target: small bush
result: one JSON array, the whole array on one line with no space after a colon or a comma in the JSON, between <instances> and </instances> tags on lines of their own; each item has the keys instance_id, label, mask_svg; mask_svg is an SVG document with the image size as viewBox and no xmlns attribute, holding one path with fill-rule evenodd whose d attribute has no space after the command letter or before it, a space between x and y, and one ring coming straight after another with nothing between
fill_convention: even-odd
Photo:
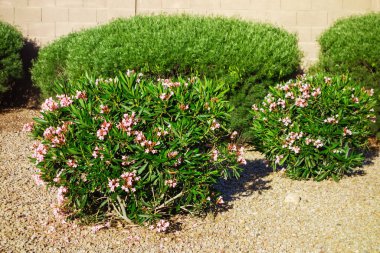
<instances>
[{"instance_id":1,"label":"small bush","mask_svg":"<svg viewBox=\"0 0 380 253\"><path fill-rule=\"evenodd\" d=\"M354 81L364 86L373 88L375 91L375 97L377 100L377 105L375 109L378 118L376 123L373 127L373 133L377 132L380 139L380 13L373 13L360 16L354 16L338 20L335 24L323 33L319 39L321 47L320 60L317 69L333 74L349 74Z\"/></svg>"},{"instance_id":2,"label":"small bush","mask_svg":"<svg viewBox=\"0 0 380 253\"><path fill-rule=\"evenodd\" d=\"M265 154L266 158L270 161L273 168L284 167L291 178L302 179L313 178L320 180L331 177L337 181L345 173L362 164L363 160L362 150L366 147L366 143L370 133L369 129L371 121L375 121L373 90L366 90L344 76L342 77L325 78L320 76L305 76L278 86L270 88L270 92L263 101L261 109L254 105L252 111L254 116L253 125L254 138L257 142L257 148Z\"/></svg>"},{"instance_id":3,"label":"small bush","mask_svg":"<svg viewBox=\"0 0 380 253\"><path fill-rule=\"evenodd\" d=\"M9 89L12 84L14 80L21 77L23 72L22 67L22 62L20 54L21 50L23 46L23 37L21 33L9 24L0 21L0 94L4 92Z\"/></svg>"},{"instance_id":4,"label":"small bush","mask_svg":"<svg viewBox=\"0 0 380 253\"><path fill-rule=\"evenodd\" d=\"M119 19L105 25L79 32L76 37L64 43L58 40L49 47L53 47L56 43L66 45L67 58L57 64L49 54L50 49L45 48L46 54L41 54L33 69L33 78L36 84L51 95L49 88L55 80L55 71L44 72L45 66L52 70L60 69L69 82L75 82L85 71L96 76L112 76L127 69L135 69L142 70L147 76L165 78L183 76L193 73L213 79L217 79L231 87L230 100L238 109L233 115L232 120L233 127L240 130L249 128L249 109L251 104L265 94L268 86L281 80L286 80L297 73L300 61L300 52L298 48L296 36L272 25L248 22L234 19L182 15L172 16L157 15L159 16L139 16L128 19Z\"/></svg>"},{"instance_id":5,"label":"small bush","mask_svg":"<svg viewBox=\"0 0 380 253\"><path fill-rule=\"evenodd\" d=\"M54 94L55 83L64 82L68 80L66 69L66 63L68 56L69 46L70 42L78 35L76 33L72 33L53 42L47 46L41 49L38 54L38 60L34 62L33 68L31 69L32 77L32 81L40 88L42 97L45 98L50 96Z\"/></svg>"},{"instance_id":6,"label":"small bush","mask_svg":"<svg viewBox=\"0 0 380 253\"><path fill-rule=\"evenodd\" d=\"M229 120L230 104L223 100L224 87L206 80L200 81L196 78L189 81L172 82L168 80L162 80L158 83L146 82L138 75L129 73L113 79L89 79L63 86L59 91L62 95L57 95L58 101L50 98L43 103L41 118L35 118L35 126L26 125L26 130L32 130L34 138L38 141L31 159L37 166L37 179L53 187L58 187L58 204L55 212L76 217L100 219L108 211L113 210L127 221L140 223L166 217L181 212L197 212L221 200L213 190L213 186L220 177L238 176L239 172L238 162L245 163L242 153L243 149L233 144L235 133L231 135L226 126Z\"/></svg>"}]
</instances>

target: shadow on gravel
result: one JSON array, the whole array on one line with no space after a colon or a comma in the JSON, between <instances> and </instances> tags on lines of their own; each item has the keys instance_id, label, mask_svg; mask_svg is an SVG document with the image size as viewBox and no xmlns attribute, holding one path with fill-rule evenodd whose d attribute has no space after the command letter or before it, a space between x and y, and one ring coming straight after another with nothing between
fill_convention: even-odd
<instances>
[{"instance_id":1,"label":"shadow on gravel","mask_svg":"<svg viewBox=\"0 0 380 253\"><path fill-rule=\"evenodd\" d=\"M0 103L0 108L6 108L23 107L34 108L38 105L38 101L40 94L39 88L34 87L32 83L30 69L32 65L33 60L37 58L39 48L36 43L30 40L25 39L23 48L21 50L21 54L23 69L23 77L14 81L14 82L10 89L2 95Z\"/></svg>"},{"instance_id":2,"label":"shadow on gravel","mask_svg":"<svg viewBox=\"0 0 380 253\"><path fill-rule=\"evenodd\" d=\"M222 195L225 202L224 206L215 211L218 212L223 212L233 207L229 202L252 194L256 192L261 195L263 191L271 189L271 187L269 184L272 180L266 180L265 177L273 172L272 168L266 166L263 159L257 159L255 160L248 160L246 165L244 167L239 179L220 180L218 184L215 185L215 188L220 191Z\"/></svg>"}]
</instances>

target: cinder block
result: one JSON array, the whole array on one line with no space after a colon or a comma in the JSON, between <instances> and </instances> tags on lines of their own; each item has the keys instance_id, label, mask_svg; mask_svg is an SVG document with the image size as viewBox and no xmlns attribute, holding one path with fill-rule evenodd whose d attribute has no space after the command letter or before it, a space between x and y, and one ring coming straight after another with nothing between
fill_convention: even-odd
<instances>
[{"instance_id":1,"label":"cinder block","mask_svg":"<svg viewBox=\"0 0 380 253\"><path fill-rule=\"evenodd\" d=\"M108 20L120 17L129 17L134 16L134 9L126 8L122 9L108 9L107 14Z\"/></svg>"},{"instance_id":2,"label":"cinder block","mask_svg":"<svg viewBox=\"0 0 380 253\"><path fill-rule=\"evenodd\" d=\"M284 10L296 11L301 10L310 10L312 5L311 6L311 1L313 0L281 0L281 9Z\"/></svg>"},{"instance_id":3,"label":"cinder block","mask_svg":"<svg viewBox=\"0 0 380 253\"><path fill-rule=\"evenodd\" d=\"M312 3L312 9L315 10L329 10L327 11L334 10L338 10L342 9L343 4L343 0L313 0Z\"/></svg>"},{"instance_id":4,"label":"cinder block","mask_svg":"<svg viewBox=\"0 0 380 253\"><path fill-rule=\"evenodd\" d=\"M107 5L110 8L127 8L134 9L135 7L135 0L108 0Z\"/></svg>"},{"instance_id":5,"label":"cinder block","mask_svg":"<svg viewBox=\"0 0 380 253\"><path fill-rule=\"evenodd\" d=\"M372 7L372 0L343 0L343 9L357 11L370 11Z\"/></svg>"},{"instance_id":6,"label":"cinder block","mask_svg":"<svg viewBox=\"0 0 380 253\"><path fill-rule=\"evenodd\" d=\"M304 55L304 59L306 59L308 61L318 58L319 48L319 47L318 43L314 42L300 42L298 43L301 50L303 51Z\"/></svg>"},{"instance_id":7,"label":"cinder block","mask_svg":"<svg viewBox=\"0 0 380 253\"><path fill-rule=\"evenodd\" d=\"M93 27L97 25L97 23L70 23L71 27L72 27L72 31L74 32L89 28Z\"/></svg>"},{"instance_id":8,"label":"cinder block","mask_svg":"<svg viewBox=\"0 0 380 253\"><path fill-rule=\"evenodd\" d=\"M137 0L137 10L139 11L143 9L161 9L162 7L161 0Z\"/></svg>"},{"instance_id":9,"label":"cinder block","mask_svg":"<svg viewBox=\"0 0 380 253\"><path fill-rule=\"evenodd\" d=\"M84 7L95 8L106 8L107 6L107 0L82 0L84 1L83 3Z\"/></svg>"},{"instance_id":10,"label":"cinder block","mask_svg":"<svg viewBox=\"0 0 380 253\"><path fill-rule=\"evenodd\" d=\"M9 23L13 23L14 21L14 8L12 7L1 7L0 10L0 20L5 21Z\"/></svg>"},{"instance_id":11,"label":"cinder block","mask_svg":"<svg viewBox=\"0 0 380 253\"><path fill-rule=\"evenodd\" d=\"M251 7L253 10L266 11L273 11L280 10L281 8L281 0L251 0Z\"/></svg>"},{"instance_id":12,"label":"cinder block","mask_svg":"<svg viewBox=\"0 0 380 253\"><path fill-rule=\"evenodd\" d=\"M295 11L267 11L266 14L266 21L268 21L277 24L277 25L289 27L298 25L297 24L297 12Z\"/></svg>"},{"instance_id":13,"label":"cinder block","mask_svg":"<svg viewBox=\"0 0 380 253\"><path fill-rule=\"evenodd\" d=\"M42 22L67 22L69 19L69 9L67 8L58 7L56 8L48 7L46 8L42 8Z\"/></svg>"},{"instance_id":14,"label":"cinder block","mask_svg":"<svg viewBox=\"0 0 380 253\"><path fill-rule=\"evenodd\" d=\"M108 16L107 9L97 9L96 12L96 19L97 23L104 23L108 21Z\"/></svg>"},{"instance_id":15,"label":"cinder block","mask_svg":"<svg viewBox=\"0 0 380 253\"><path fill-rule=\"evenodd\" d=\"M311 38L313 42L315 42L319 39L320 35L329 27L312 27L311 30Z\"/></svg>"},{"instance_id":16,"label":"cinder block","mask_svg":"<svg viewBox=\"0 0 380 253\"><path fill-rule=\"evenodd\" d=\"M90 23L94 22L94 24L97 20L97 14L96 9L92 8L70 8L69 11L69 22L77 22Z\"/></svg>"},{"instance_id":17,"label":"cinder block","mask_svg":"<svg viewBox=\"0 0 380 253\"><path fill-rule=\"evenodd\" d=\"M56 6L61 7L70 7L68 8L72 7L74 8L75 7L83 7L83 0L55 0L56 2Z\"/></svg>"},{"instance_id":18,"label":"cinder block","mask_svg":"<svg viewBox=\"0 0 380 253\"><path fill-rule=\"evenodd\" d=\"M3 8L10 8L14 7L11 0L0 0L0 7Z\"/></svg>"},{"instance_id":19,"label":"cinder block","mask_svg":"<svg viewBox=\"0 0 380 253\"><path fill-rule=\"evenodd\" d=\"M27 36L31 39L34 40L37 44L37 45L41 46L45 46L54 41L55 39L55 37L39 37Z\"/></svg>"},{"instance_id":20,"label":"cinder block","mask_svg":"<svg viewBox=\"0 0 380 253\"><path fill-rule=\"evenodd\" d=\"M41 22L41 8L31 7L18 7L20 8L15 8L15 22L19 23L28 22Z\"/></svg>"},{"instance_id":21,"label":"cinder block","mask_svg":"<svg viewBox=\"0 0 380 253\"><path fill-rule=\"evenodd\" d=\"M221 0L221 8L224 10L246 10L251 8L251 5L250 0Z\"/></svg>"},{"instance_id":22,"label":"cinder block","mask_svg":"<svg viewBox=\"0 0 380 253\"><path fill-rule=\"evenodd\" d=\"M55 6L55 0L28 0L28 6L35 7L50 7Z\"/></svg>"},{"instance_id":23,"label":"cinder block","mask_svg":"<svg viewBox=\"0 0 380 253\"><path fill-rule=\"evenodd\" d=\"M59 37L65 35L66 35L72 32L72 24L71 24L67 22L57 22L56 24L55 33L55 37Z\"/></svg>"},{"instance_id":24,"label":"cinder block","mask_svg":"<svg viewBox=\"0 0 380 253\"><path fill-rule=\"evenodd\" d=\"M190 0L162 0L162 8L165 9L186 9L190 8Z\"/></svg>"},{"instance_id":25,"label":"cinder block","mask_svg":"<svg viewBox=\"0 0 380 253\"><path fill-rule=\"evenodd\" d=\"M297 14L297 26L326 26L328 23L327 11L298 11Z\"/></svg>"},{"instance_id":26,"label":"cinder block","mask_svg":"<svg viewBox=\"0 0 380 253\"><path fill-rule=\"evenodd\" d=\"M27 7L28 3L28 0L0 0L0 7Z\"/></svg>"},{"instance_id":27,"label":"cinder block","mask_svg":"<svg viewBox=\"0 0 380 253\"><path fill-rule=\"evenodd\" d=\"M312 42L312 28L310 27L301 27L295 26L297 27L288 27L287 30L291 32L296 33L299 41L302 42Z\"/></svg>"},{"instance_id":28,"label":"cinder block","mask_svg":"<svg viewBox=\"0 0 380 253\"><path fill-rule=\"evenodd\" d=\"M240 11L238 10L229 10L221 9L219 10L214 10L210 11L210 14L217 16L222 16L236 18L241 18Z\"/></svg>"},{"instance_id":29,"label":"cinder block","mask_svg":"<svg viewBox=\"0 0 380 253\"><path fill-rule=\"evenodd\" d=\"M31 23L29 24L28 25L28 36L33 37L54 37L55 35L55 23Z\"/></svg>"},{"instance_id":30,"label":"cinder block","mask_svg":"<svg viewBox=\"0 0 380 253\"><path fill-rule=\"evenodd\" d=\"M191 0L190 4L190 8L201 9L203 10L218 9L221 7L221 1L219 0L210 0L206 1L202 0Z\"/></svg>"},{"instance_id":31,"label":"cinder block","mask_svg":"<svg viewBox=\"0 0 380 253\"><path fill-rule=\"evenodd\" d=\"M157 9L149 9L141 8L143 9L138 8L137 10L137 14L142 15L152 15L154 14L161 13L161 8Z\"/></svg>"}]
</instances>

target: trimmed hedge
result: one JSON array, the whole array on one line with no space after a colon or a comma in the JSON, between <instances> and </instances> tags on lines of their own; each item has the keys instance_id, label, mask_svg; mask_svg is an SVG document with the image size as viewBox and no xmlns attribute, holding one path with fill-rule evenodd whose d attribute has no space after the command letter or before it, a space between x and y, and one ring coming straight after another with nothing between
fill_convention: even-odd
<instances>
[{"instance_id":1,"label":"trimmed hedge","mask_svg":"<svg viewBox=\"0 0 380 253\"><path fill-rule=\"evenodd\" d=\"M56 79L57 72L69 82L76 82L85 72L97 76L113 76L119 72L129 69L141 70L146 76L166 78L195 74L222 81L231 88L230 99L237 108L233 114L232 124L234 128L240 130L249 128L250 117L248 112L251 105L265 94L268 86L282 80L287 79L295 75L299 68L301 54L298 48L296 36L272 25L248 22L240 20L218 17L206 17L182 15L169 16L160 15L156 16L138 16L128 19L119 19L105 25L82 31L59 40L41 50L41 54L32 71L35 84L40 87L46 96L52 95L51 85ZM54 48L60 48L63 44L61 51L65 51L64 55L57 53ZM46 74L45 69L50 70Z\"/></svg>"},{"instance_id":2,"label":"trimmed hedge","mask_svg":"<svg viewBox=\"0 0 380 253\"><path fill-rule=\"evenodd\" d=\"M15 28L11 25L0 21L0 94L8 90L14 80L21 77L23 73L22 66L22 62L20 54L21 50L23 46L23 37L21 33Z\"/></svg>"},{"instance_id":3,"label":"trimmed hedge","mask_svg":"<svg viewBox=\"0 0 380 253\"><path fill-rule=\"evenodd\" d=\"M377 98L377 106L375 110L377 113L377 121L373 127L373 131L380 138L380 13L373 13L364 15L351 17L338 20L336 23L323 33L319 39L320 47L321 45L320 61L315 69L319 71L324 71L330 74L349 74L353 80L368 88L373 88L375 91L375 98Z\"/></svg>"}]
</instances>

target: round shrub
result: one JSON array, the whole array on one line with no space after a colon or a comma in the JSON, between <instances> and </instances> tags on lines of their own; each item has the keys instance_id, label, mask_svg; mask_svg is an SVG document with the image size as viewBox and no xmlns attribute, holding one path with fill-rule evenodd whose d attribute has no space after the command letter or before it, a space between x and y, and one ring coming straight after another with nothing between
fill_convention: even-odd
<instances>
[{"instance_id":1,"label":"round shrub","mask_svg":"<svg viewBox=\"0 0 380 253\"><path fill-rule=\"evenodd\" d=\"M378 119L373 129L374 133L378 133L380 139L380 13L373 13L364 15L345 18L339 20L321 35L319 42L321 47L320 60L317 68L332 74L349 74L354 81L364 86L373 88L375 91L375 97L377 100L377 105L375 109Z\"/></svg>"},{"instance_id":2,"label":"round shrub","mask_svg":"<svg viewBox=\"0 0 380 253\"><path fill-rule=\"evenodd\" d=\"M79 32L76 37L66 43L67 58L58 65L48 59L48 55L41 54L33 69L33 78L36 84L43 89L52 85L55 79L54 72L45 73L44 68L47 63L52 69L62 67L68 82L74 82L86 72L96 76L112 76L127 69L135 69L142 70L149 77L158 77L165 78L183 76L193 73L223 82L232 88L230 94L230 100L237 108L232 117L232 126L239 130L249 127L249 109L251 104L266 93L267 86L282 80L286 80L295 75L299 68L301 54L298 48L296 36L272 25L248 22L240 20L217 17L208 17L181 15L171 16L159 15L157 16L138 16L128 19L119 19L105 25Z\"/></svg>"},{"instance_id":3,"label":"round shrub","mask_svg":"<svg viewBox=\"0 0 380 253\"><path fill-rule=\"evenodd\" d=\"M193 78L186 82L182 80L175 82L166 79L155 83L142 80L141 76L130 72L112 79L87 79L68 85L62 85L56 100L50 97L42 104L41 118L35 118L35 125L25 125L26 130L31 130L36 142L32 156L37 169L36 180L58 188L58 201L55 212L66 217L77 217L99 219L111 211L115 212L127 221L140 223L168 217L173 214L183 212L197 212L222 201L213 187L220 177L238 176L240 170L237 164L244 163L243 148L234 144L235 133L231 134L226 126L232 108L223 98L224 86L210 81Z\"/></svg>"},{"instance_id":4,"label":"round shrub","mask_svg":"<svg viewBox=\"0 0 380 253\"><path fill-rule=\"evenodd\" d=\"M19 31L9 24L0 21L0 94L4 92L9 89L12 84L14 80L21 77L23 72L22 67L22 62L20 53L23 46L23 36Z\"/></svg>"},{"instance_id":5,"label":"round shrub","mask_svg":"<svg viewBox=\"0 0 380 253\"><path fill-rule=\"evenodd\" d=\"M286 173L292 178L299 179L313 178L319 181L331 177L337 181L345 173L350 172L354 167L362 165L363 159L362 151L365 147L370 133L370 123L376 119L373 109L375 102L373 95L373 89L367 90L344 76L328 78L318 75L316 76L302 76L296 80L281 84L270 88L270 92L263 101L261 107L254 105L252 109L254 117L252 130L259 150L264 153L274 169L281 167L286 169Z\"/></svg>"}]
</instances>

